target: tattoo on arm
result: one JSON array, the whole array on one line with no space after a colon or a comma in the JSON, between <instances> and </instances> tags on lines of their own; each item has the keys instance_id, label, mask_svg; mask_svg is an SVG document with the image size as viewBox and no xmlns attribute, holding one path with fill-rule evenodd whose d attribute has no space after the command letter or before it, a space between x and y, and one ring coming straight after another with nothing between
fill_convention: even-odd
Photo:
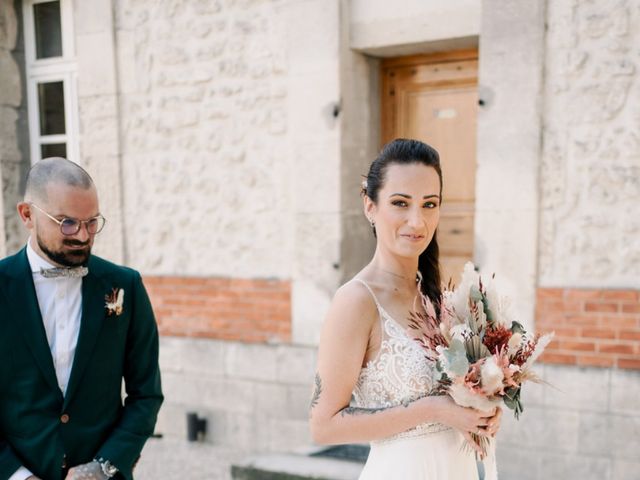
<instances>
[{"instance_id":1,"label":"tattoo on arm","mask_svg":"<svg viewBox=\"0 0 640 480\"><path fill-rule=\"evenodd\" d=\"M375 408L366 408L352 407L348 406L348 407L343 408L340 412L342 416L349 415L359 415L374 414L378 412L383 411L388 409L387 407ZM417 400L428 395L420 395L420 396L410 401L409 400L405 400L400 403L400 405L406 408L412 403Z\"/></svg>"},{"instance_id":2,"label":"tattoo on arm","mask_svg":"<svg viewBox=\"0 0 640 480\"><path fill-rule=\"evenodd\" d=\"M385 408L370 408L348 407L344 407L340 412L341 416L350 415L362 415L373 414L387 409Z\"/></svg>"},{"instance_id":3,"label":"tattoo on arm","mask_svg":"<svg viewBox=\"0 0 640 480\"><path fill-rule=\"evenodd\" d=\"M322 391L322 382L318 372L316 373L314 382L315 384L314 390L310 404L310 410L314 408L318 403L320 395Z\"/></svg>"}]
</instances>

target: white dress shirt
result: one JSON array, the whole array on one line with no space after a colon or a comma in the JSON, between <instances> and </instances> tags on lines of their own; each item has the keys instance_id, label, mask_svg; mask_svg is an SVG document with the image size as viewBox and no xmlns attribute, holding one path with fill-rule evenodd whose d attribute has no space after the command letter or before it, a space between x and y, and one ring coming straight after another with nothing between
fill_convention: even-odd
<instances>
[{"instance_id":1,"label":"white dress shirt","mask_svg":"<svg viewBox=\"0 0 640 480\"><path fill-rule=\"evenodd\" d=\"M82 278L69 278L65 277L51 278L45 278L39 273L41 268L53 268L54 266L38 254L31 246L31 237L27 244L27 255L33 277L37 299L54 365L59 388L64 395L67 389L73 363L80 328L82 308L82 296L81 292ZM24 467L20 467L8 480L24 480L33 474Z\"/></svg>"}]
</instances>

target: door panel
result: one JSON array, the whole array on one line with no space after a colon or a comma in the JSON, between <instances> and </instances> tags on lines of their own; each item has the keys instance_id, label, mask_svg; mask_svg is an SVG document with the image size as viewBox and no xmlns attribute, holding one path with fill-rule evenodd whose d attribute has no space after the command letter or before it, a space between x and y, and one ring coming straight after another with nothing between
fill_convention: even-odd
<instances>
[{"instance_id":1,"label":"door panel","mask_svg":"<svg viewBox=\"0 0 640 480\"><path fill-rule=\"evenodd\" d=\"M447 282L451 276L456 282L465 262L473 259L476 156L476 124L478 97L477 90L477 51L467 51L431 56L418 56L386 60L382 65L382 138L384 143L398 137L416 138L432 145L440 154L444 183L440 225L438 231L443 281Z\"/></svg>"}]
</instances>

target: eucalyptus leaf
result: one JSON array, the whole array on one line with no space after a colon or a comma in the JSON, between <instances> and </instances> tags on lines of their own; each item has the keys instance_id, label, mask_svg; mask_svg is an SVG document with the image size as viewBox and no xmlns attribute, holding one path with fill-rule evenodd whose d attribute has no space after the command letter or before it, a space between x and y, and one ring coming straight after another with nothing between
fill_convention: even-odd
<instances>
[{"instance_id":1,"label":"eucalyptus leaf","mask_svg":"<svg viewBox=\"0 0 640 480\"><path fill-rule=\"evenodd\" d=\"M478 286L474 285L473 284L470 288L469 295L470 299L474 301L475 302L482 301L483 297L482 293L480 291Z\"/></svg>"},{"instance_id":2,"label":"eucalyptus leaf","mask_svg":"<svg viewBox=\"0 0 640 480\"><path fill-rule=\"evenodd\" d=\"M443 351L448 364L448 370L457 376L465 375L468 371L469 367L469 361L467 360L467 356L465 346L460 340L454 339L446 350Z\"/></svg>"}]
</instances>

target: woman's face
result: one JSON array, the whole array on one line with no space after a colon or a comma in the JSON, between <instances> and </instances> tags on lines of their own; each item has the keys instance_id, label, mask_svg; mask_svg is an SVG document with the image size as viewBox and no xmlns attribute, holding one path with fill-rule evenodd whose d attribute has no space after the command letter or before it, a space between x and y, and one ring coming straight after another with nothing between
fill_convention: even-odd
<instances>
[{"instance_id":1,"label":"woman's face","mask_svg":"<svg viewBox=\"0 0 640 480\"><path fill-rule=\"evenodd\" d=\"M440 181L435 168L420 163L404 164L391 163L386 169L383 187L379 190L377 204L365 195L365 210L367 217L375 223L378 246L392 254L404 257L417 257L427 248L438 225L440 214Z\"/></svg>"}]
</instances>

